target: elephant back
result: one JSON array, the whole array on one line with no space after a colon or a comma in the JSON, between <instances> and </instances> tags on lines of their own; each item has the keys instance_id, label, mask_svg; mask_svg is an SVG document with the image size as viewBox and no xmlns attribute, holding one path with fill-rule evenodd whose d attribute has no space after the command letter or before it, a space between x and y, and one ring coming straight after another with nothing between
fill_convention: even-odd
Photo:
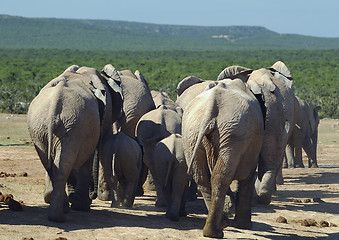
<instances>
[{"instance_id":1,"label":"elephant back","mask_svg":"<svg viewBox=\"0 0 339 240\"><path fill-rule=\"evenodd\" d=\"M176 103L185 111L185 109L192 100L198 95L203 92L206 87L209 83L214 82L210 80L206 80L195 84L185 89L186 90L182 92L180 96L177 97Z\"/></svg>"}]
</instances>

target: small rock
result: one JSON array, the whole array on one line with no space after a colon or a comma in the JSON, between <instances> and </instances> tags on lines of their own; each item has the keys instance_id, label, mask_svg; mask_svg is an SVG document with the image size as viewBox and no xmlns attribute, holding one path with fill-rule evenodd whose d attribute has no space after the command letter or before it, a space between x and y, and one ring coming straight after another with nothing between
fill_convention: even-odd
<instances>
[{"instance_id":1,"label":"small rock","mask_svg":"<svg viewBox=\"0 0 339 240\"><path fill-rule=\"evenodd\" d=\"M292 202L296 203L300 203L303 202L299 199L294 198L293 197Z\"/></svg>"},{"instance_id":2,"label":"small rock","mask_svg":"<svg viewBox=\"0 0 339 240\"><path fill-rule=\"evenodd\" d=\"M330 223L329 226L332 227L337 227L337 225L333 223Z\"/></svg>"},{"instance_id":3,"label":"small rock","mask_svg":"<svg viewBox=\"0 0 339 240\"><path fill-rule=\"evenodd\" d=\"M279 216L276 220L276 222L281 223L287 223L287 219L285 217L281 216Z\"/></svg>"},{"instance_id":4,"label":"small rock","mask_svg":"<svg viewBox=\"0 0 339 240\"><path fill-rule=\"evenodd\" d=\"M28 175L28 173L26 172L22 172L24 173L20 173L19 176L23 177L27 177Z\"/></svg>"},{"instance_id":5,"label":"small rock","mask_svg":"<svg viewBox=\"0 0 339 240\"><path fill-rule=\"evenodd\" d=\"M327 221L321 220L319 223L320 227L329 227L329 223Z\"/></svg>"},{"instance_id":6,"label":"small rock","mask_svg":"<svg viewBox=\"0 0 339 240\"><path fill-rule=\"evenodd\" d=\"M310 203L311 201L311 199L304 199L304 201L302 202L306 203Z\"/></svg>"},{"instance_id":7,"label":"small rock","mask_svg":"<svg viewBox=\"0 0 339 240\"><path fill-rule=\"evenodd\" d=\"M313 198L313 202L322 202L324 201L320 199L322 198L316 197L318 198Z\"/></svg>"}]
</instances>

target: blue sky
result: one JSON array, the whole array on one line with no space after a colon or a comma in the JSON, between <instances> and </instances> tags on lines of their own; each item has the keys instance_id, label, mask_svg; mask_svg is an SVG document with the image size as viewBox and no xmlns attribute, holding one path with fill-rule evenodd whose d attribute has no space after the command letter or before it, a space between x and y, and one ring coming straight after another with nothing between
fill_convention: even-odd
<instances>
[{"instance_id":1,"label":"blue sky","mask_svg":"<svg viewBox=\"0 0 339 240\"><path fill-rule=\"evenodd\" d=\"M333 0L218 0L122 0L118 1L114 0L10 0L0 0L0 14L4 14L27 17L46 17L59 18L92 19L122 20L151 23L183 25L216 26L244 25L249 26L262 26L279 33L291 33L314 36L325 37L339 37L339 0Z\"/></svg>"}]
</instances>

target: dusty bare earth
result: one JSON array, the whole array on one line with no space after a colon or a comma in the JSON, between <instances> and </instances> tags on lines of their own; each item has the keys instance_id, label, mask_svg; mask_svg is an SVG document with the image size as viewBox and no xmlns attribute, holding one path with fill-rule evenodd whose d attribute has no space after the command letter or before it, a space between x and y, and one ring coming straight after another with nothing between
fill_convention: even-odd
<instances>
[{"instance_id":1,"label":"dusty bare earth","mask_svg":"<svg viewBox=\"0 0 339 240\"><path fill-rule=\"evenodd\" d=\"M55 223L47 220L47 209L48 205L44 203L42 195L44 180L44 170L31 144L26 128L24 115L10 115L0 114L0 173L0 191L5 194L10 193L14 195L14 199L24 201L23 211L11 211L6 204L0 202L0 239L70 239L203 239L202 232L207 212L201 198L194 202L187 202L187 208L189 215L178 222L172 222L165 218L163 209L156 208L154 204L155 192L147 191L145 196L136 198L134 209L110 208L110 203L95 199L89 212L83 212L71 211L66 217L66 223ZM272 203L268 206L255 206L252 210L253 229L249 230L242 230L230 227L224 230L224 238L237 239L339 239L339 221L339 120L328 120L321 120L319 128L318 164L321 168L313 169L284 169L285 184L279 186ZM288 223L280 223L275 220L282 215ZM307 222L316 226L305 226ZM305 165L307 165L305 156L303 156ZM13 175L5 177L5 173ZM28 173L25 177L23 173Z\"/></svg>"}]
</instances>

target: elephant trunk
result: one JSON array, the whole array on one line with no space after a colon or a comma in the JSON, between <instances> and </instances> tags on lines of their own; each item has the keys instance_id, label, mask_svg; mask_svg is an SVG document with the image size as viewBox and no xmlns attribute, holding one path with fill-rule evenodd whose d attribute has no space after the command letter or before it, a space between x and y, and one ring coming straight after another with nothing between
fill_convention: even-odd
<instances>
[{"instance_id":1,"label":"elephant trunk","mask_svg":"<svg viewBox=\"0 0 339 240\"><path fill-rule=\"evenodd\" d=\"M317 133L315 133L312 137L308 139L308 141L304 144L303 148L305 151L308 157L308 167L311 168L318 167L317 162L316 154L317 150Z\"/></svg>"},{"instance_id":2,"label":"elephant trunk","mask_svg":"<svg viewBox=\"0 0 339 240\"><path fill-rule=\"evenodd\" d=\"M94 156L92 166L92 170L90 183L89 188L90 195L90 199L96 199L98 195L98 174L99 158L100 150L99 152L99 147L97 146Z\"/></svg>"}]
</instances>

